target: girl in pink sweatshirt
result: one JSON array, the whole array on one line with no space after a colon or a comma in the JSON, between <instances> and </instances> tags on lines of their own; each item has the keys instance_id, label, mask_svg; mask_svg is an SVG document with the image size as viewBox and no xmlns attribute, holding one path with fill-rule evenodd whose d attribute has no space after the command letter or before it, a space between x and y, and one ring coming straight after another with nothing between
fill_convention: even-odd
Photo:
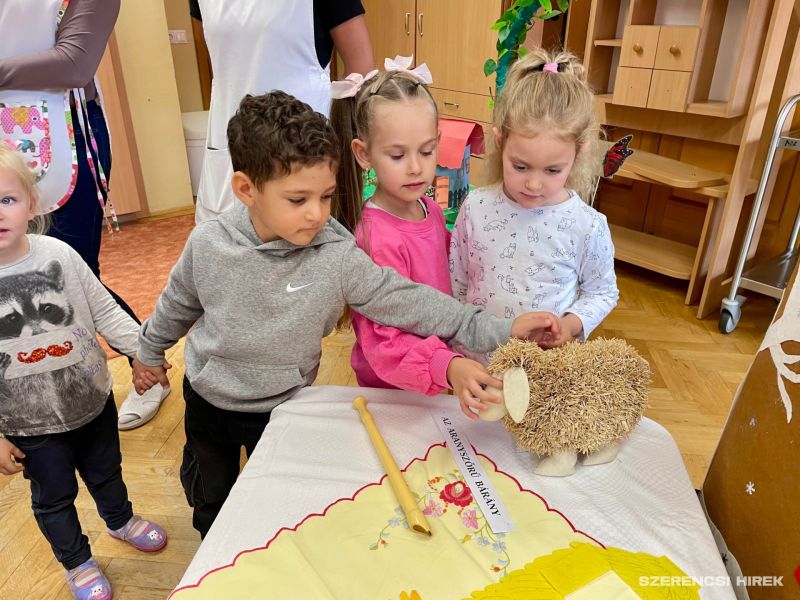
<instances>
[{"instance_id":1,"label":"girl in pink sweatshirt","mask_svg":"<svg viewBox=\"0 0 800 600\"><path fill-rule=\"evenodd\" d=\"M424 64L411 71L397 64L404 58L398 57L395 62L387 60L385 73L371 72L364 78L357 74L334 84L331 123L343 139L344 155L339 174L340 202L336 218L354 228L357 242L378 265L391 267L413 281L431 286L448 295L452 293L447 259L450 237L441 208L424 194L435 175L438 139L438 116L436 104L426 86L430 81L430 74ZM472 419L478 418L474 410L486 410L490 398L483 385L502 386L480 363L464 357L436 337L420 338L353 313L352 320L356 338L351 360L359 385L367 387L398 388L430 395L452 388L459 399L462 411ZM358 167L366 170L374 168L378 182L374 195L361 207L361 174Z\"/></svg>"}]
</instances>

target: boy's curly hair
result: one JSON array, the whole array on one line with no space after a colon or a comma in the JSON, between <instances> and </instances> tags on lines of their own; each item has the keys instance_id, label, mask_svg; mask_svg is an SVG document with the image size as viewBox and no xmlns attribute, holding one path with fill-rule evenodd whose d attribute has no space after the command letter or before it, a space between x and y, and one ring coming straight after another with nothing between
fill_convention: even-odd
<instances>
[{"instance_id":1,"label":"boy's curly hair","mask_svg":"<svg viewBox=\"0 0 800 600\"><path fill-rule=\"evenodd\" d=\"M289 174L298 165L308 166L327 161L336 169L340 158L337 135L330 126L325 116L314 111L309 105L282 91L273 91L259 96L246 95L242 100L237 111L228 123L227 132L228 144L233 170L245 173L257 187L272 179Z\"/></svg>"}]
</instances>

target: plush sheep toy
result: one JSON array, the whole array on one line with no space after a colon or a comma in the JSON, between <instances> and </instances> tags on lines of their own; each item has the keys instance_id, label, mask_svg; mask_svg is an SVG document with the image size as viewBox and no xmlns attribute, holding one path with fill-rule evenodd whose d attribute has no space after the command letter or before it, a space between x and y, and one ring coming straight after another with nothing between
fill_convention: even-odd
<instances>
[{"instance_id":1,"label":"plush sheep toy","mask_svg":"<svg viewBox=\"0 0 800 600\"><path fill-rule=\"evenodd\" d=\"M535 469L536 474L551 476L565 476L574 473L579 453L585 466L611 462L616 456L620 441L630 433L642 416L646 403L650 374L649 363L623 340L599 338L585 343L571 342L562 347L545 351L535 343L513 339L495 352L488 367L489 372L503 374L504 390L493 390L503 401L481 412L481 418L491 420L503 419L505 427L517 439L518 445L542 457Z\"/></svg>"}]
</instances>

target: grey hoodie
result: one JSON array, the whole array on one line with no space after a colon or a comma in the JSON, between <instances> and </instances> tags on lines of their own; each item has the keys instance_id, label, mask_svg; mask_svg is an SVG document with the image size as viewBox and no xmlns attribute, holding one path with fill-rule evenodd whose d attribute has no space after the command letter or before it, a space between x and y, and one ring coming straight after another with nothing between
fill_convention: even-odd
<instances>
[{"instance_id":1,"label":"grey hoodie","mask_svg":"<svg viewBox=\"0 0 800 600\"><path fill-rule=\"evenodd\" d=\"M424 336L434 335L478 352L490 352L509 338L512 321L498 319L475 306L466 305L430 287L414 283L392 269L379 267L355 244L352 236L333 218L308 246L298 246L284 240L264 243L255 232L246 207L238 203L231 210L194 228L152 315L142 326L138 358L144 365L162 365L165 351L186 334L185 353L186 374L195 391L218 408L243 412L267 412L313 382L319 367L322 338L332 332L345 304L374 321Z\"/></svg>"}]
</instances>

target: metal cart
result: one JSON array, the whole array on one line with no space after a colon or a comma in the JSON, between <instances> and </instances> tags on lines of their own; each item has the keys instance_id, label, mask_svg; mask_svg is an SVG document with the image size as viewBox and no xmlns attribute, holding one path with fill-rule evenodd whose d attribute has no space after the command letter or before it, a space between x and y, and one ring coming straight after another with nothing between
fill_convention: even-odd
<instances>
[{"instance_id":1,"label":"metal cart","mask_svg":"<svg viewBox=\"0 0 800 600\"><path fill-rule=\"evenodd\" d=\"M741 318L741 307L746 298L738 294L739 289L751 290L780 300L784 290L793 272L798 259L797 240L800 233L800 212L796 218L787 248L785 252L744 272L744 268L748 255L777 150L782 149L800 151L800 130L781 135L785 122L794 107L800 100L800 95L795 95L788 100L781 109L776 122L764 168L757 190L752 212L737 265L732 279L730 292L727 298L722 300L720 317L718 326L720 331L727 334L734 330Z\"/></svg>"}]
</instances>

